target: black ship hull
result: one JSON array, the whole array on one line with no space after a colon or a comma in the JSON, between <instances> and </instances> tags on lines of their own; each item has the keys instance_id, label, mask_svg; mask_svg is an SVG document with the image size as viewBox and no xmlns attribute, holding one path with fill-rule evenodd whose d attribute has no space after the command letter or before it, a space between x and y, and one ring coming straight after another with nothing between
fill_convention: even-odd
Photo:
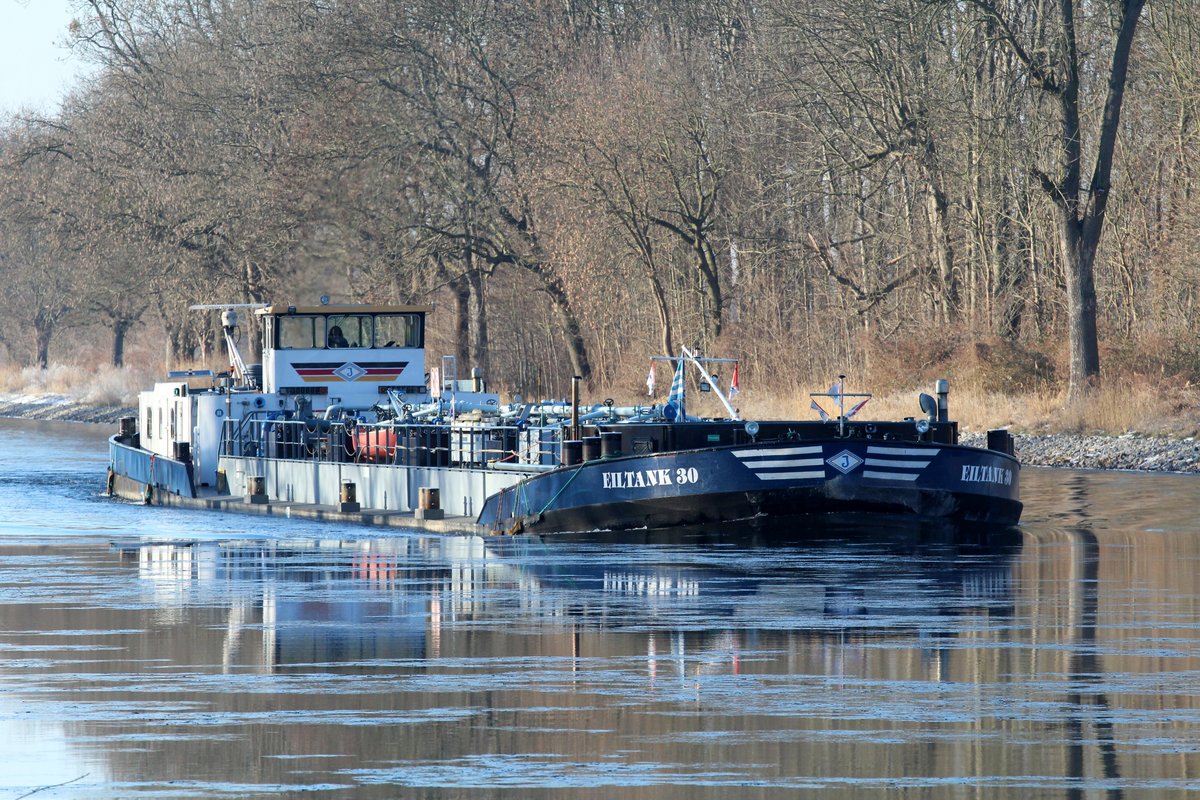
<instances>
[{"instance_id":1,"label":"black ship hull","mask_svg":"<svg viewBox=\"0 0 1200 800\"><path fill-rule=\"evenodd\" d=\"M654 528L759 518L814 514L873 513L1009 526L1020 520L1019 462L1007 453L965 446L832 438L820 441L780 441L599 459L537 475L489 497L477 522L487 530L498 532L549 532Z\"/></svg>"}]
</instances>

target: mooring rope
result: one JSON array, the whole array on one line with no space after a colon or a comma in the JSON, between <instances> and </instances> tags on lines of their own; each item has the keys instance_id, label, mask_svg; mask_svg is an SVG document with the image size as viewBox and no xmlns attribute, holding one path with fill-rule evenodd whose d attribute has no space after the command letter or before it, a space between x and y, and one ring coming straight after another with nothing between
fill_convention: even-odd
<instances>
[{"instance_id":1,"label":"mooring rope","mask_svg":"<svg viewBox=\"0 0 1200 800\"><path fill-rule=\"evenodd\" d=\"M538 515L544 514L563 492L574 480L580 473L586 464L581 464L572 475L559 489L555 494L538 513Z\"/></svg>"}]
</instances>

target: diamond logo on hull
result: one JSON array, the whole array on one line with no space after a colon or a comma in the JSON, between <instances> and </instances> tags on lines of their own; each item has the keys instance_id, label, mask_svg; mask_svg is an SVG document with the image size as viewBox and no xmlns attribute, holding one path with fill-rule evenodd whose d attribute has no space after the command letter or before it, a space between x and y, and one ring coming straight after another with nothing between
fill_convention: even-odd
<instances>
[{"instance_id":1,"label":"diamond logo on hull","mask_svg":"<svg viewBox=\"0 0 1200 800\"><path fill-rule=\"evenodd\" d=\"M333 371L333 374L348 382L352 382L367 374L366 370L354 363L347 363Z\"/></svg>"},{"instance_id":2,"label":"diamond logo on hull","mask_svg":"<svg viewBox=\"0 0 1200 800\"><path fill-rule=\"evenodd\" d=\"M826 460L828 464L843 474L847 474L857 468L863 463L863 459L848 450L844 450L838 454Z\"/></svg>"}]
</instances>

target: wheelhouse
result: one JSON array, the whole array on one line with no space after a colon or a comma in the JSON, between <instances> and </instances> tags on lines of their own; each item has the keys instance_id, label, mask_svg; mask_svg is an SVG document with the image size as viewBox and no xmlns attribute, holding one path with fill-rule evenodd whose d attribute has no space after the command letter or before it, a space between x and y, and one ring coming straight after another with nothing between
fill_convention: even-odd
<instances>
[{"instance_id":1,"label":"wheelhouse","mask_svg":"<svg viewBox=\"0 0 1200 800\"><path fill-rule=\"evenodd\" d=\"M326 311L332 307L324 306L319 310L290 307L282 313L272 306L259 311L264 323L264 352L269 350L354 348L362 349L424 348L425 315L430 309L426 307L408 307L379 310L356 307L352 310ZM345 342L332 343L339 335Z\"/></svg>"},{"instance_id":2,"label":"wheelhouse","mask_svg":"<svg viewBox=\"0 0 1200 800\"><path fill-rule=\"evenodd\" d=\"M430 306L344 306L325 305L309 307L271 306L257 310L263 328L263 390L268 393L309 396L315 411L336 405L355 410L373 407L390 388L408 396L427 392L424 351L425 321Z\"/></svg>"}]
</instances>

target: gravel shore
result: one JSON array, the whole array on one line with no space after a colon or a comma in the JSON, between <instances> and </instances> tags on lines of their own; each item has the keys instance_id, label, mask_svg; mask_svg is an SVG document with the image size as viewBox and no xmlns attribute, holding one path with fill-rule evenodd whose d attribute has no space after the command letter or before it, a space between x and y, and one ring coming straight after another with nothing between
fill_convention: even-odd
<instances>
[{"instance_id":1,"label":"gravel shore","mask_svg":"<svg viewBox=\"0 0 1200 800\"><path fill-rule=\"evenodd\" d=\"M99 406L79 401L67 395L51 394L40 394L36 395L0 393L0 417L55 421L62 421L92 423L110 423L115 425L120 418L137 414L137 407Z\"/></svg>"},{"instance_id":2,"label":"gravel shore","mask_svg":"<svg viewBox=\"0 0 1200 800\"><path fill-rule=\"evenodd\" d=\"M1162 437L1127 434L1116 436L1065 434L1024 434L1016 432L1016 455L1026 465L1078 468L1200 473L1200 441L1194 438ZM34 395L0 394L0 417L116 424L121 417L137 415L136 408L88 405L63 395ZM963 445L984 446L984 434L966 433L960 438Z\"/></svg>"},{"instance_id":3,"label":"gravel shore","mask_svg":"<svg viewBox=\"0 0 1200 800\"><path fill-rule=\"evenodd\" d=\"M1127 434L1115 436L1068 434L1023 434L1015 431L1016 456L1025 465L1064 467L1084 469L1109 469L1195 473L1200 472L1200 442L1194 438L1162 437ZM960 436L961 444L985 446L985 435L972 433Z\"/></svg>"}]
</instances>

